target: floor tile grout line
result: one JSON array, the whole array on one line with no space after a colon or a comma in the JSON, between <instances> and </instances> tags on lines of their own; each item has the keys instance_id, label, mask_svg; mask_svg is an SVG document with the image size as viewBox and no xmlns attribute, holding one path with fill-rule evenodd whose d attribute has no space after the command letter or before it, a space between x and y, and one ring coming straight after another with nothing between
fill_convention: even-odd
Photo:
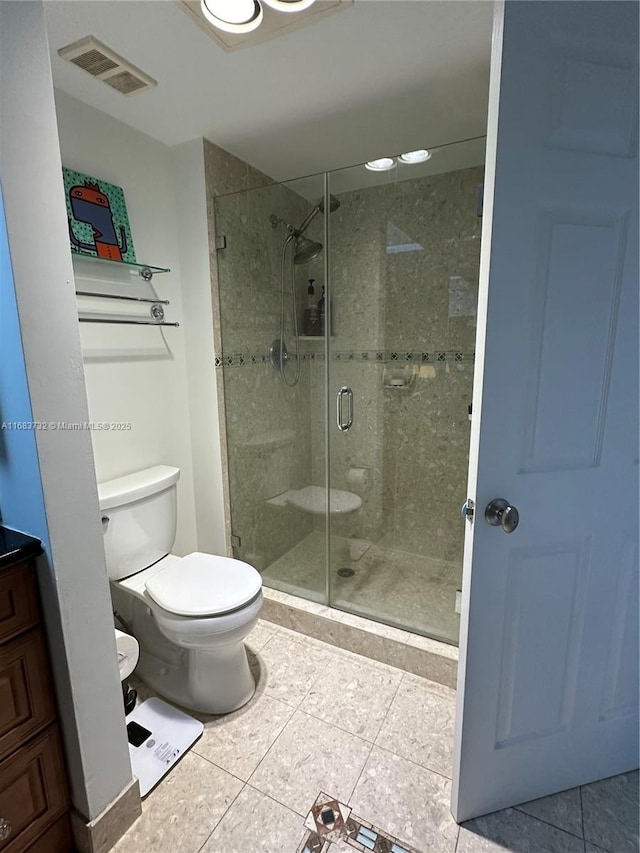
<instances>
[{"instance_id":1,"label":"floor tile grout line","mask_svg":"<svg viewBox=\"0 0 640 853\"><path fill-rule=\"evenodd\" d=\"M347 734L351 737L355 738L372 747L375 745L373 742L355 733L346 731L336 724L320 718L299 707L296 711L320 722L344 734Z\"/></svg>"},{"instance_id":2,"label":"floor tile grout line","mask_svg":"<svg viewBox=\"0 0 640 853\"><path fill-rule=\"evenodd\" d=\"M299 713L317 720L329 727L350 735L366 744L369 748L368 753L359 776L351 791L350 795L346 802L353 796L353 794L372 751L374 744L355 734L347 732L335 725L324 720L314 717L298 707L294 712L270 747L258 764L250 776L246 783L248 785L261 793L264 793L251 782L251 780L286 729L291 722L295 713ZM288 805L273 797L271 798L297 814L301 814ZM304 814L303 819L307 816Z\"/></svg>"},{"instance_id":3,"label":"floor tile grout line","mask_svg":"<svg viewBox=\"0 0 640 853\"><path fill-rule=\"evenodd\" d=\"M277 803L301 818L302 823L301 827L304 831L304 821L307 815L299 812L294 808L278 799L272 794L268 794L253 784L247 781L246 786ZM310 811L313 802L309 808Z\"/></svg>"},{"instance_id":4,"label":"floor tile grout line","mask_svg":"<svg viewBox=\"0 0 640 853\"><path fill-rule=\"evenodd\" d=\"M244 785L247 785L247 780L242 778L242 776L238 776L237 773L233 773L225 767L222 767L218 764L217 764L205 755L201 755L197 751L195 754L204 761L205 761L217 770L222 770L223 773L226 773L236 779ZM194 752L193 747L191 747L191 752Z\"/></svg>"},{"instance_id":5,"label":"floor tile grout line","mask_svg":"<svg viewBox=\"0 0 640 853\"><path fill-rule=\"evenodd\" d=\"M514 809L530 818L534 819L541 823L563 832L572 837L583 841L585 840L583 835L577 835L569 830L552 823L549 821L524 811L520 806L525 804L519 804L510 807Z\"/></svg>"},{"instance_id":6,"label":"floor tile grout line","mask_svg":"<svg viewBox=\"0 0 640 853\"><path fill-rule=\"evenodd\" d=\"M542 819L522 811L516 806L506 807L511 808L527 818L550 828L557 832L564 834L575 840L583 842L583 846L586 853L586 840L562 828L548 822ZM460 829L463 829L463 824L458 824L458 840L460 835ZM454 853L457 853L458 842L457 840ZM472 821L464 821L466 823Z\"/></svg>"},{"instance_id":7,"label":"floor tile grout line","mask_svg":"<svg viewBox=\"0 0 640 853\"><path fill-rule=\"evenodd\" d=\"M360 781L367 765L369 761L378 736L383 727L395 699L402 683L403 678L401 678L392 697L377 734L376 737L371 745L369 752L356 781L351 791L348 802L351 800Z\"/></svg>"},{"instance_id":8,"label":"floor tile grout line","mask_svg":"<svg viewBox=\"0 0 640 853\"><path fill-rule=\"evenodd\" d=\"M584 841L585 847L585 853L586 853L586 845L587 841L586 836L584 824L584 814L583 791L583 787L582 784L579 788L579 792L581 812L581 816L582 836Z\"/></svg>"},{"instance_id":9,"label":"floor tile grout line","mask_svg":"<svg viewBox=\"0 0 640 853\"><path fill-rule=\"evenodd\" d=\"M356 780L346 801L346 805L350 805L354 795L357 787L361 779L365 769L369 761L374 747L374 743L371 743L367 756L362 766L362 768Z\"/></svg>"},{"instance_id":10,"label":"floor tile grout line","mask_svg":"<svg viewBox=\"0 0 640 853\"><path fill-rule=\"evenodd\" d=\"M330 721L313 713L313 711L304 709L301 707L308 698L318 682L316 681L298 707L300 711L347 734L351 735L375 746L376 740L389 712L391 706L397 694L399 688L402 681L401 676L394 691L375 736L371 739L362 735L345 728L339 724Z\"/></svg>"},{"instance_id":11,"label":"floor tile grout line","mask_svg":"<svg viewBox=\"0 0 640 853\"><path fill-rule=\"evenodd\" d=\"M300 711L300 706L312 688L311 686L309 690L296 706L288 705L288 707L292 708L292 712L289 718L283 727L269 747L252 772L249 777L250 780L258 770L282 735L290 724L294 716L298 712L303 713L305 712ZM247 784L250 782L247 779Z\"/></svg>"},{"instance_id":12,"label":"floor tile grout line","mask_svg":"<svg viewBox=\"0 0 640 853\"><path fill-rule=\"evenodd\" d=\"M377 748L386 753L402 759L410 763L414 766L434 774L451 783L452 783L452 778L446 775L441 772L421 764L398 753L393 752L393 751L378 744L373 744Z\"/></svg>"},{"instance_id":13,"label":"floor tile grout line","mask_svg":"<svg viewBox=\"0 0 640 853\"><path fill-rule=\"evenodd\" d=\"M374 740L374 746L382 730L393 705L396 699L403 682L405 673L400 679L395 691L388 706L379 729L375 739Z\"/></svg>"},{"instance_id":14,"label":"floor tile grout line","mask_svg":"<svg viewBox=\"0 0 640 853\"><path fill-rule=\"evenodd\" d=\"M369 756L374 746L389 754L393 755L407 761L415 766L433 773L450 782L451 778L440 772L410 759L391 750L381 746L375 742L372 742L361 736L347 731L336 724L320 718L307 711L303 710L300 706L304 700L304 698L294 710L294 713L299 712L343 733L347 734L358 739L371 746ZM261 760L251 775L256 772L271 750L291 722L294 715L292 715L285 726ZM383 726L390 709L390 705L385 715L381 728ZM399 689L399 684L391 703L392 704Z\"/></svg>"},{"instance_id":15,"label":"floor tile grout line","mask_svg":"<svg viewBox=\"0 0 640 853\"><path fill-rule=\"evenodd\" d=\"M242 792L247 786L247 783L245 782L230 803L213 827L202 845L198 849L198 853L200 853L208 843L211 837L224 818L227 814Z\"/></svg>"}]
</instances>

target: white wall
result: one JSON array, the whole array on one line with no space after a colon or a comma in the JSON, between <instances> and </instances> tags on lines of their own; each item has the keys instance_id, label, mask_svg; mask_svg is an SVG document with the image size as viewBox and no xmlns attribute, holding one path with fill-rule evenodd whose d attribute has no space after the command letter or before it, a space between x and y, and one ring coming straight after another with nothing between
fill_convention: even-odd
<instances>
[{"instance_id":1,"label":"white wall","mask_svg":"<svg viewBox=\"0 0 640 853\"><path fill-rule=\"evenodd\" d=\"M3 515L6 523L42 538L46 554L37 567L57 695L73 804L85 818L93 819L131 782L131 776L100 521L89 432L38 430L29 441L5 437L3 466L0 472ZM16 318L9 276L2 275L2 335L5 340L5 322L13 345L3 352L3 364L15 368L14 379L22 389L4 381L7 374L3 367L3 411L41 422L79 422L88 420L74 293L48 47L41 2L1 2L0 7L0 53L3 67L0 79L0 171L15 292ZM30 401L29 413L24 386L25 375ZM22 353L16 323L20 326Z\"/></svg>"},{"instance_id":2,"label":"white wall","mask_svg":"<svg viewBox=\"0 0 640 853\"><path fill-rule=\"evenodd\" d=\"M212 305L210 263L216 263L215 254L210 261L208 230L206 188L202 139L174 147L173 152L174 171L182 277L183 314L188 334L186 338L186 354L193 457L197 462L194 466L195 515L199 550L215 554L226 554L222 470L218 406L214 360L214 327Z\"/></svg>"},{"instance_id":3,"label":"white wall","mask_svg":"<svg viewBox=\"0 0 640 853\"><path fill-rule=\"evenodd\" d=\"M190 319L183 314L182 284L171 148L56 90L55 97L63 165L119 186L124 190L137 260L171 269L170 273L153 276L153 287L158 297L171 300L165 308L167 320L180 322L180 328L152 329L99 324L83 324L81 333L90 416L93 421L131 423L131 431L92 431L98 482L156 464L175 465L181 469L178 497L178 531L174 553L183 554L197 549L189 404L189 387L185 357L185 334L191 335ZM80 290L85 282L76 277L76 287ZM122 303L112 303L118 313L122 311ZM211 427L217 431L215 412ZM206 213L202 224L206 230Z\"/></svg>"}]
</instances>

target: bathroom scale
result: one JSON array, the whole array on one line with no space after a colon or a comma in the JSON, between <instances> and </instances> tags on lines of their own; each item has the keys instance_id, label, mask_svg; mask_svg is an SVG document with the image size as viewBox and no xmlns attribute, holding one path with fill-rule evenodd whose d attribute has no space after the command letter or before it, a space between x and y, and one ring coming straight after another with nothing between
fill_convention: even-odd
<instances>
[{"instance_id":1,"label":"bathroom scale","mask_svg":"<svg viewBox=\"0 0 640 853\"><path fill-rule=\"evenodd\" d=\"M165 776L202 734L204 727L202 723L154 696L139 705L126 717L129 751L133 773L139 779L141 797L146 796L159 781Z\"/></svg>"}]
</instances>

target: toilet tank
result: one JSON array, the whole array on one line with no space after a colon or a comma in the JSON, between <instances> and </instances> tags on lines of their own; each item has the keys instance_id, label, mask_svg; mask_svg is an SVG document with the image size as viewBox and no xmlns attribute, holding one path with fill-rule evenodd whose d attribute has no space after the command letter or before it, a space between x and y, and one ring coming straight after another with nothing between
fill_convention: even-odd
<instances>
[{"instance_id":1,"label":"toilet tank","mask_svg":"<svg viewBox=\"0 0 640 853\"><path fill-rule=\"evenodd\" d=\"M178 468L160 465L98 484L99 507L101 511L107 571L110 580L118 580L141 571L171 552L175 540L177 513L177 483L180 473Z\"/></svg>"}]
</instances>

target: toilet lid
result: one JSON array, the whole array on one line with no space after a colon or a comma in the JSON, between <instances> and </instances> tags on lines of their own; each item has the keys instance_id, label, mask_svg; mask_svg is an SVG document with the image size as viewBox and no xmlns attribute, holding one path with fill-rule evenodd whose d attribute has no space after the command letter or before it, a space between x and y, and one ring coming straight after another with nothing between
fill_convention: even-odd
<instances>
[{"instance_id":1,"label":"toilet lid","mask_svg":"<svg viewBox=\"0 0 640 853\"><path fill-rule=\"evenodd\" d=\"M235 559L196 552L176 561L150 578L146 583L146 589L150 596L160 607L174 614L186 616L211 616L224 614L240 608L258 595L262 586L262 578L258 571L247 563Z\"/></svg>"}]
</instances>

